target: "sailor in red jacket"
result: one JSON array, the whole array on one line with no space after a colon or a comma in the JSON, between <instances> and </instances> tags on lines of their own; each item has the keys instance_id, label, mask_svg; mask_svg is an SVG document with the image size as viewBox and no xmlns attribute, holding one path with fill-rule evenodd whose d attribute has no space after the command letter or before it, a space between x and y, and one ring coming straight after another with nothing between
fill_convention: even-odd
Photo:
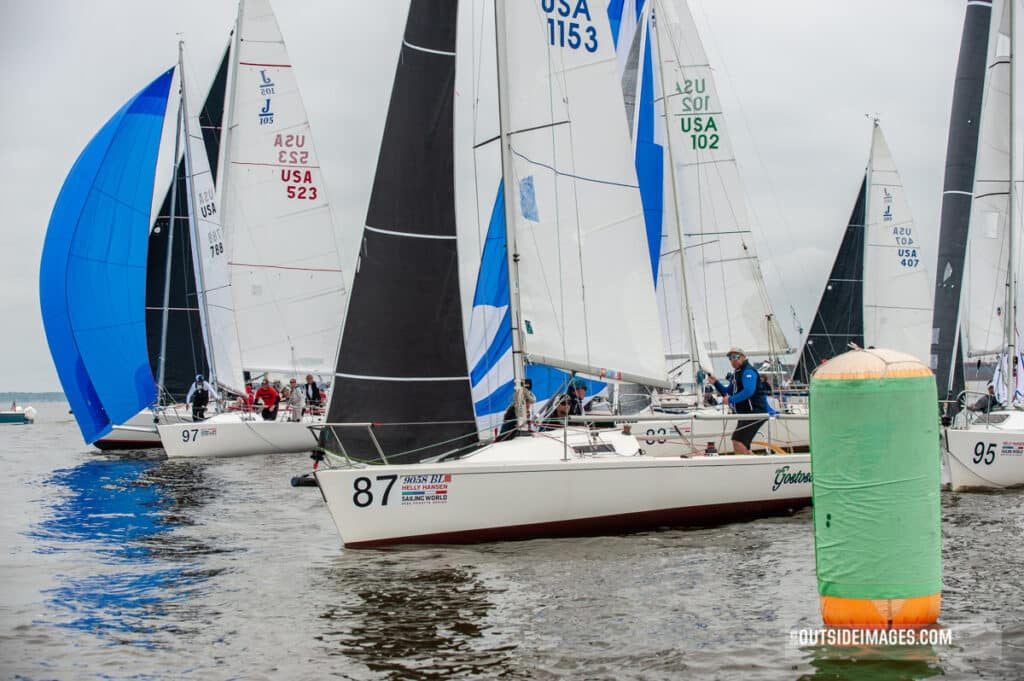
<instances>
[{"instance_id":1,"label":"sailor in red jacket","mask_svg":"<svg viewBox=\"0 0 1024 681\"><path fill-rule=\"evenodd\" d=\"M276 420L278 407L278 401L279 397L278 393L269 383L268 379L264 378L261 383L261 387L255 392L255 400L263 404L262 416L263 420L268 421Z\"/></svg>"}]
</instances>

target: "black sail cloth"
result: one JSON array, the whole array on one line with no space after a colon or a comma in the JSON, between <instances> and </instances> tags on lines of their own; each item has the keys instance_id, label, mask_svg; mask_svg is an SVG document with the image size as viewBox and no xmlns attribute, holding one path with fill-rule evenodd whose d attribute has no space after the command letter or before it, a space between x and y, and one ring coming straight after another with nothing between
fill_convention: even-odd
<instances>
[{"instance_id":1,"label":"black sail cloth","mask_svg":"<svg viewBox=\"0 0 1024 681\"><path fill-rule=\"evenodd\" d=\"M412 0L386 122L343 333L328 413L328 423L375 422L374 435L390 463L419 461L476 442L474 413L465 352L458 272L454 186L453 122L457 1ZM376 447L365 428L336 427L325 433L325 446L337 450L339 443L350 456L361 459L378 458Z\"/></svg>"},{"instance_id":2,"label":"black sail cloth","mask_svg":"<svg viewBox=\"0 0 1024 681\"><path fill-rule=\"evenodd\" d=\"M932 367L935 372L940 399L953 399L964 389L963 366L963 350L960 343L959 312L974 181L992 9L990 0L971 0L967 6L955 83L948 141L939 240L933 320ZM960 410L956 405L949 405L948 415Z\"/></svg>"},{"instance_id":3,"label":"black sail cloth","mask_svg":"<svg viewBox=\"0 0 1024 681\"><path fill-rule=\"evenodd\" d=\"M812 323L794 374L794 380L805 384L809 383L811 374L821 362L847 351L849 343L854 343L860 347L864 347L863 283L866 193L867 176L865 176L842 241Z\"/></svg>"}]
</instances>

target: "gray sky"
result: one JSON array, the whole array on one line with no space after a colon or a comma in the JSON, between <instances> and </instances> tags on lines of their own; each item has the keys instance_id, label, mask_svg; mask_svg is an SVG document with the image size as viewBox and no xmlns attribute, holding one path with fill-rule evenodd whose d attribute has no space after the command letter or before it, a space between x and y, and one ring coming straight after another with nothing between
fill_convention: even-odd
<instances>
[{"instance_id":1,"label":"gray sky","mask_svg":"<svg viewBox=\"0 0 1024 681\"><path fill-rule=\"evenodd\" d=\"M920 233L937 234L949 109L965 0L690 0L713 67L759 233L758 245L775 309L792 344L799 343L788 309L793 306L805 328L816 304L864 172L872 128L864 113L877 112L901 173ZM205 88L224 48L237 6L232 0L49 0L1 0L0 5L0 63L6 64L0 133L0 220L0 319L6 327L0 355L0 390L60 390L48 351L38 306L38 263L49 214L66 174L86 143L117 108L176 59L176 33L183 33L189 58L188 75ZM408 1L380 0L370 5L329 0L273 0L305 100L335 216L352 254L362 227ZM935 243L927 246L927 262L934 263Z\"/></svg>"}]
</instances>

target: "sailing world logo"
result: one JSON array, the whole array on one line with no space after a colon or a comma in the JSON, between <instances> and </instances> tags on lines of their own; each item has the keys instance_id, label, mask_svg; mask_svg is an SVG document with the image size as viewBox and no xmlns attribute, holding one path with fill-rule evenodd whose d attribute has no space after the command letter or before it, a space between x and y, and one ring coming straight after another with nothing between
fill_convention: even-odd
<instances>
[{"instance_id":1,"label":"sailing world logo","mask_svg":"<svg viewBox=\"0 0 1024 681\"><path fill-rule=\"evenodd\" d=\"M265 70L260 70L260 75L259 92L261 96L266 96L275 94L275 85L272 79L268 77Z\"/></svg>"},{"instance_id":2,"label":"sailing world logo","mask_svg":"<svg viewBox=\"0 0 1024 681\"><path fill-rule=\"evenodd\" d=\"M259 110L259 125L263 126L266 125L272 125L274 121L274 114L271 110L271 99L267 98L265 101L265 105Z\"/></svg>"}]
</instances>

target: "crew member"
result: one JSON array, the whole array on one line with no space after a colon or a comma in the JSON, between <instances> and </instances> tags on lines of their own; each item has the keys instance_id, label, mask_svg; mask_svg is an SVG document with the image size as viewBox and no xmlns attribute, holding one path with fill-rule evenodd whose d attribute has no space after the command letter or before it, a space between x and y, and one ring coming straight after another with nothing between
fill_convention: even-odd
<instances>
[{"instance_id":1,"label":"crew member","mask_svg":"<svg viewBox=\"0 0 1024 681\"><path fill-rule=\"evenodd\" d=\"M518 436L520 432L518 426L518 418L516 410L515 399L506 411L503 416L502 424L495 441L502 441L509 440ZM536 400L534 393L528 389L524 391L525 412L528 425L532 407Z\"/></svg>"},{"instance_id":2,"label":"crew member","mask_svg":"<svg viewBox=\"0 0 1024 681\"><path fill-rule=\"evenodd\" d=\"M735 347L729 350L727 356L733 369L733 379L729 385L717 380L715 376L709 374L708 378L723 397L723 402L731 406L736 414L769 414L769 408L767 397L762 386L758 372L750 364L743 350ZM737 454L749 454L752 441L757 432L768 418L753 420L741 420L732 435L733 451Z\"/></svg>"},{"instance_id":3,"label":"crew member","mask_svg":"<svg viewBox=\"0 0 1024 681\"><path fill-rule=\"evenodd\" d=\"M210 383L206 381L203 375L197 375L186 396L186 402L191 406L193 421L201 421L205 419L206 412L211 394L217 400L221 399L219 395Z\"/></svg>"},{"instance_id":4,"label":"crew member","mask_svg":"<svg viewBox=\"0 0 1024 681\"><path fill-rule=\"evenodd\" d=\"M261 387L255 392L255 400L262 403L263 407L261 414L264 421L269 421L276 420L278 408L279 393L275 388L271 386L268 379L264 378L261 383Z\"/></svg>"}]
</instances>

